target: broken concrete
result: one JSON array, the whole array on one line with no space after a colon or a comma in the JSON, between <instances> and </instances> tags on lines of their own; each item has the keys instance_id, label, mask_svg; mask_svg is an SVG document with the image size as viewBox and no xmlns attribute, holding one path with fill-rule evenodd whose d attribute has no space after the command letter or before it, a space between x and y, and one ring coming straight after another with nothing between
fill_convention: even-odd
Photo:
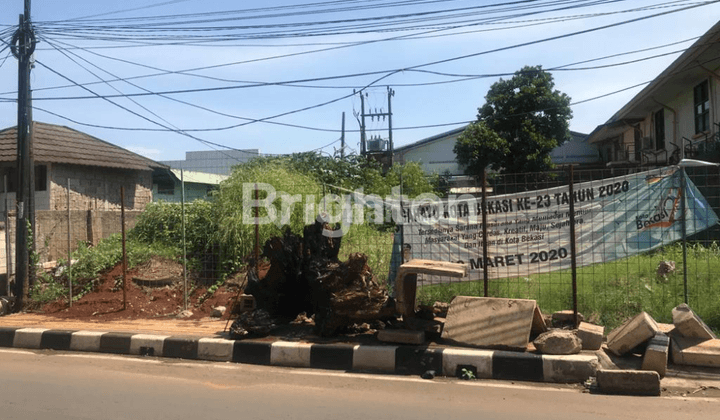
<instances>
[{"instance_id":1,"label":"broken concrete","mask_svg":"<svg viewBox=\"0 0 720 420\"><path fill-rule=\"evenodd\" d=\"M392 329L387 329L385 330L378 331L377 336L379 341L402 344L419 345L423 344L425 341L425 332L423 331Z\"/></svg>"},{"instance_id":2,"label":"broken concrete","mask_svg":"<svg viewBox=\"0 0 720 420\"><path fill-rule=\"evenodd\" d=\"M566 325L574 325L574 310L562 310L564 311L559 311L552 314L552 327L562 327ZM578 323L584 321L584 316L578 312Z\"/></svg>"},{"instance_id":3,"label":"broken concrete","mask_svg":"<svg viewBox=\"0 0 720 420\"><path fill-rule=\"evenodd\" d=\"M644 354L642 362L642 370L651 370L657 372L661 378L665 377L667 369L670 342L670 338L666 335L660 332L658 332L649 342Z\"/></svg>"},{"instance_id":4,"label":"broken concrete","mask_svg":"<svg viewBox=\"0 0 720 420\"><path fill-rule=\"evenodd\" d=\"M531 328L536 305L534 300L457 296L450 304L446 321L442 334L442 339L461 345L494 348L500 348L524 351L528 346Z\"/></svg>"},{"instance_id":5,"label":"broken concrete","mask_svg":"<svg viewBox=\"0 0 720 420\"><path fill-rule=\"evenodd\" d=\"M641 313L629 320L608 334L607 341L607 346L610 351L617 355L622 355L626 353L655 336L658 331L657 324L653 318L645 312Z\"/></svg>"},{"instance_id":6,"label":"broken concrete","mask_svg":"<svg viewBox=\"0 0 720 420\"><path fill-rule=\"evenodd\" d=\"M660 377L657 372L651 371L621 370L613 370L599 369L596 373L597 384L599 392L610 394L616 394L646 396L659 396L661 391L660 384Z\"/></svg>"},{"instance_id":7,"label":"broken concrete","mask_svg":"<svg viewBox=\"0 0 720 420\"><path fill-rule=\"evenodd\" d=\"M582 350L599 350L602 346L604 335L604 327L585 322L581 322L578 327L579 328L573 332L582 340Z\"/></svg>"},{"instance_id":8,"label":"broken concrete","mask_svg":"<svg viewBox=\"0 0 720 420\"><path fill-rule=\"evenodd\" d=\"M415 304L417 284L417 274L423 274L445 276L459 278L464 278L467 274L467 265L441 261L414 259L400 266L397 273L395 287L396 309L405 318L413 317L415 313Z\"/></svg>"},{"instance_id":9,"label":"broken concrete","mask_svg":"<svg viewBox=\"0 0 720 420\"><path fill-rule=\"evenodd\" d=\"M569 355L579 353L582 349L582 342L580 338L571 331L566 330L555 329L546 332L542 334L533 341L535 348L540 352L544 354L561 355Z\"/></svg>"},{"instance_id":10,"label":"broken concrete","mask_svg":"<svg viewBox=\"0 0 720 420\"><path fill-rule=\"evenodd\" d=\"M680 365L702 366L713 367L720 367L720 339L715 339L707 340L696 338L686 338L675 334L671 336L671 354L673 363Z\"/></svg>"},{"instance_id":11,"label":"broken concrete","mask_svg":"<svg viewBox=\"0 0 720 420\"><path fill-rule=\"evenodd\" d=\"M687 304L683 303L674 308L672 312L673 323L678 333L684 337L690 338L711 339L717 338L710 328L697 316Z\"/></svg>"},{"instance_id":12,"label":"broken concrete","mask_svg":"<svg viewBox=\"0 0 720 420\"><path fill-rule=\"evenodd\" d=\"M531 335L538 335L548 331L548 328L544 316L536 304L535 310L533 316L531 331Z\"/></svg>"}]
</instances>

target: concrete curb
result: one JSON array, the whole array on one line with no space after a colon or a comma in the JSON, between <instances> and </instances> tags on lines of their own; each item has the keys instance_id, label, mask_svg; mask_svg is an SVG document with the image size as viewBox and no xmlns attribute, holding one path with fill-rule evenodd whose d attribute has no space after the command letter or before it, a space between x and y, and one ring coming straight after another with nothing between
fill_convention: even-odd
<instances>
[{"instance_id":1,"label":"concrete curb","mask_svg":"<svg viewBox=\"0 0 720 420\"><path fill-rule=\"evenodd\" d=\"M597 355L577 355L563 356L461 348L447 348L420 346L366 345L337 343L325 344L280 341L240 340L111 332L52 330L40 328L22 328L0 327L0 347L5 347L94 352L241 363L265 365L353 371L364 371L408 375L419 375L432 370L436 375L454 377L464 368L473 371L477 378L564 383L580 383L595 375L599 367Z\"/></svg>"}]
</instances>

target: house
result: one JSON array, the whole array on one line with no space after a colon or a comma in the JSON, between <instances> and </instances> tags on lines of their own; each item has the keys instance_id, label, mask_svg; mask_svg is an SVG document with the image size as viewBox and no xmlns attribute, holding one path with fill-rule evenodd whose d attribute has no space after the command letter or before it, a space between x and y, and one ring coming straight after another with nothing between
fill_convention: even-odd
<instances>
[{"instance_id":1,"label":"house","mask_svg":"<svg viewBox=\"0 0 720 420\"><path fill-rule=\"evenodd\" d=\"M463 182L464 168L458 163L453 149L458 138L467 126L463 126L404 146L396 148L394 154L394 160L399 163L418 162L426 173L449 174L454 175L457 181ZM553 150L550 155L554 163L558 165L579 164L591 164L599 161L599 156L597 150L594 146L587 143L587 135L571 131L571 138Z\"/></svg>"},{"instance_id":2,"label":"house","mask_svg":"<svg viewBox=\"0 0 720 420\"><path fill-rule=\"evenodd\" d=\"M168 169L164 165L84 133L63 126L34 122L32 130L33 151L35 166L35 195L36 223L35 242L41 261L50 261L67 257L68 243L74 248L78 241L93 243L121 231L121 186L125 189L126 227L133 227L135 219L152 199L152 172L157 169ZM17 128L11 127L0 131L0 209L2 213L0 241L3 245L0 257L0 271L7 273L6 267L14 265L13 250L15 246L16 216L15 197L17 173Z\"/></svg>"},{"instance_id":3,"label":"house","mask_svg":"<svg viewBox=\"0 0 720 420\"><path fill-rule=\"evenodd\" d=\"M454 175L464 174L464 172L457 161L456 156L453 150L457 139L460 135L465 130L466 126L458 128L399 147L394 148L393 161L403 164L410 162L418 162L426 174L431 174L435 173L440 174L448 173Z\"/></svg>"},{"instance_id":4,"label":"house","mask_svg":"<svg viewBox=\"0 0 720 420\"><path fill-rule=\"evenodd\" d=\"M230 175L234 166L244 163L256 157L261 156L259 149L246 149L242 150L224 150L202 151L194 151L186 152L186 156L185 160L176 160L161 161L159 162L174 169L181 169L189 171L226 175Z\"/></svg>"},{"instance_id":5,"label":"house","mask_svg":"<svg viewBox=\"0 0 720 420\"><path fill-rule=\"evenodd\" d=\"M210 173L191 171L180 169L161 168L153 170L153 197L155 201L177 202L181 202L184 198L185 202L191 202L198 199L208 199L212 190L216 189L219 183L229 178L228 176Z\"/></svg>"},{"instance_id":6,"label":"house","mask_svg":"<svg viewBox=\"0 0 720 420\"><path fill-rule=\"evenodd\" d=\"M588 137L589 143L598 147L602 160L607 167L635 170L634 168L675 164L681 159L689 158L719 162L720 154L720 46L720 20L648 85L618 111L604 124L596 128Z\"/></svg>"}]
</instances>

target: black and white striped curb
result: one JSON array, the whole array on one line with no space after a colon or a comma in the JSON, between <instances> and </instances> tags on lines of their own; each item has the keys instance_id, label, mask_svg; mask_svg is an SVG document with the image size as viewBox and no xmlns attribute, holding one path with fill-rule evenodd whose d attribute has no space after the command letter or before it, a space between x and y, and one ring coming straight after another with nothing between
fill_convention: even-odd
<instances>
[{"instance_id":1,"label":"black and white striped curb","mask_svg":"<svg viewBox=\"0 0 720 420\"><path fill-rule=\"evenodd\" d=\"M457 376L462 369L472 371L476 378L548 382L580 383L595 375L599 365L598 358L594 354L561 356L491 350L413 346L365 345L338 343L326 344L280 341L236 340L113 332L54 330L39 328L16 328L0 327L0 347L78 351L230 362L265 365L376 372L409 375L420 375L428 371L434 371L437 376Z\"/></svg>"}]
</instances>

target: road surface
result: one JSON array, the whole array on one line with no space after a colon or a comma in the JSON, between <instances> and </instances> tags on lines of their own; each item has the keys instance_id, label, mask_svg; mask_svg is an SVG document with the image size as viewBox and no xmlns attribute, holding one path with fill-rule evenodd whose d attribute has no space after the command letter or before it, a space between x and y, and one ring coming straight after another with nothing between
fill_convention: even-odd
<instances>
[{"instance_id":1,"label":"road surface","mask_svg":"<svg viewBox=\"0 0 720 420\"><path fill-rule=\"evenodd\" d=\"M451 379L423 380L417 377L363 374L334 371L289 368L82 353L0 349L0 419L11 419L232 419L330 419L337 420L414 419L567 419L714 419L720 410L720 400L715 398L651 397L606 396L586 393L577 385L549 385L484 380L466 381Z\"/></svg>"}]
</instances>

